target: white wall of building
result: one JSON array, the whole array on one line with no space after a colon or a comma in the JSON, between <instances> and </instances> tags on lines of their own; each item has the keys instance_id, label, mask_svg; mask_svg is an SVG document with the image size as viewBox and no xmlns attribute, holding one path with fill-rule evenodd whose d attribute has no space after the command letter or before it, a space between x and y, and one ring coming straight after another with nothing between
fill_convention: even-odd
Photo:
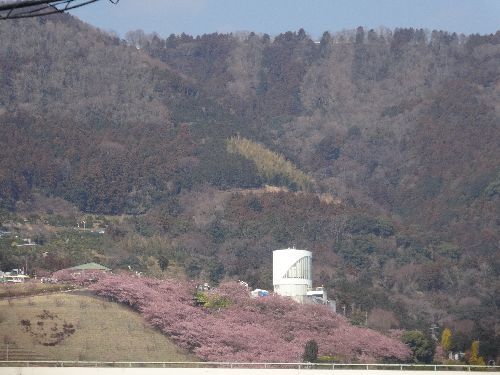
<instances>
[{"instance_id":1,"label":"white wall of building","mask_svg":"<svg viewBox=\"0 0 500 375\"><path fill-rule=\"evenodd\" d=\"M277 250L273 251L273 285L275 293L285 296L289 296L300 302L304 302L307 291L312 288L312 253L306 250L292 249L287 249Z\"/></svg>"}]
</instances>

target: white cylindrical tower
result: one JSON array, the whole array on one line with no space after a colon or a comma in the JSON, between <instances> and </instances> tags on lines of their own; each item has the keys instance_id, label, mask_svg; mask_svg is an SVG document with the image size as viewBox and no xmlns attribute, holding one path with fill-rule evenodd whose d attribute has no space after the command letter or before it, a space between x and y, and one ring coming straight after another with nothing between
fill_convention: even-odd
<instances>
[{"instance_id":1,"label":"white cylindrical tower","mask_svg":"<svg viewBox=\"0 0 500 375\"><path fill-rule=\"evenodd\" d=\"M285 296L289 296L300 302L304 302L308 290L312 289L312 252L305 250L289 249L277 250L273 251L273 284L275 293Z\"/></svg>"}]
</instances>

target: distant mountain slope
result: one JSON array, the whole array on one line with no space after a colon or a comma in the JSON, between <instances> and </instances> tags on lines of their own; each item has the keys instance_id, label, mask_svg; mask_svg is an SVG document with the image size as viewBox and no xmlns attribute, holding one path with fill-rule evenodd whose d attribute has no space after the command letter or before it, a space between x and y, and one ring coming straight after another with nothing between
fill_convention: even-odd
<instances>
[{"instance_id":1,"label":"distant mountain slope","mask_svg":"<svg viewBox=\"0 0 500 375\"><path fill-rule=\"evenodd\" d=\"M206 151L202 147L195 149L194 137L206 136L206 126L222 128L228 121L223 111L189 79L172 72L168 66L123 43L119 40L101 33L66 15L48 18L2 23L0 62L2 75L0 101L1 141L1 157L0 196L4 205L11 206L17 199L26 199L32 189L39 189L48 194L59 195L75 203L85 211L114 213L123 212L143 212L158 199L199 181L188 176L198 165L197 153L213 154L214 142L207 142ZM201 179L211 178L205 167ZM239 163L238 168L245 168L245 164Z\"/></svg>"},{"instance_id":2,"label":"distant mountain slope","mask_svg":"<svg viewBox=\"0 0 500 375\"><path fill-rule=\"evenodd\" d=\"M330 288L360 323L361 311L391 310L397 326L426 328L431 323L448 324L470 339L476 333L485 344L499 335L490 328L498 324L498 284L500 229L499 179L500 141L500 32L485 36L407 29L373 31L361 29L325 35L315 44L302 29L277 36L215 34L192 37L184 34L164 39L138 32L122 42L66 15L56 17L0 24L0 197L2 207L11 211L37 194L64 198L88 213L135 214L125 232L116 227L111 235L134 255L118 264L132 263L144 268L162 256L182 261L189 277L219 280L226 276L244 278L258 285L270 286L269 262L273 248L294 244L313 250L316 258L315 279ZM254 157L228 150L227 139L239 138L263 145L256 154L278 155L316 182L312 194L282 178L270 182L300 191L257 192L267 181ZM160 236L163 244L129 250L148 236ZM325 192L343 204L329 205L317 197Z\"/></svg>"},{"instance_id":3,"label":"distant mountain slope","mask_svg":"<svg viewBox=\"0 0 500 375\"><path fill-rule=\"evenodd\" d=\"M437 232L437 237L455 238L464 248L486 241L482 246L491 249L498 246L498 237L486 239L480 234L483 230L500 232L496 221L485 219L479 228L467 230L467 223L475 216L492 218L499 215L498 195L485 193L485 189L496 181L499 172L500 148L499 84L500 76L500 32L486 36L473 35L468 37L444 32L409 29L386 30L380 33L359 29L334 35L324 34L319 44L314 44L303 31L283 33L272 40L266 35L229 36L217 34L198 37L172 36L165 40L143 38L141 48L175 67L178 71L195 76L198 83L211 89L211 93L245 121L247 136L281 153L304 171L313 175L323 188L391 214L403 223L417 225L424 231Z\"/></svg>"},{"instance_id":4,"label":"distant mountain slope","mask_svg":"<svg viewBox=\"0 0 500 375\"><path fill-rule=\"evenodd\" d=\"M220 34L204 35L200 37L172 36L165 40L143 37L141 48L175 67L179 71L196 77L198 83L210 88L212 94L243 119L252 137L282 152L307 172L315 172L319 180L331 180L330 188L352 192L388 209L403 213L402 217L409 217L411 202L405 198L405 191L416 182L414 193L421 203L428 188L426 180L443 178L443 184L466 185L478 177L486 185L493 182L498 172L499 136L498 96L500 33L488 36L473 35L469 37L438 31L428 32L412 29L386 30L380 34L360 28L355 31L323 36L319 44L314 44L303 31L283 33L272 40L266 35L229 36ZM443 203L452 192L448 191L437 198Z\"/></svg>"}]
</instances>

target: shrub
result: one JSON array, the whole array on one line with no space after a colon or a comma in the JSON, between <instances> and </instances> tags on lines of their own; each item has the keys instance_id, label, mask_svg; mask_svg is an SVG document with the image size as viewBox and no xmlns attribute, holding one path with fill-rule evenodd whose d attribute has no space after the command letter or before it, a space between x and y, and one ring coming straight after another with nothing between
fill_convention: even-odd
<instances>
[{"instance_id":1,"label":"shrub","mask_svg":"<svg viewBox=\"0 0 500 375\"><path fill-rule=\"evenodd\" d=\"M167 256L163 254L160 254L158 258L158 263L161 270L164 271L168 268L169 264L169 260Z\"/></svg>"},{"instance_id":2,"label":"shrub","mask_svg":"<svg viewBox=\"0 0 500 375\"><path fill-rule=\"evenodd\" d=\"M432 340L420 331L416 330L403 333L402 337L402 341L409 346L413 353L412 358L414 362L419 363L431 363L433 359L435 350L435 346Z\"/></svg>"},{"instance_id":3,"label":"shrub","mask_svg":"<svg viewBox=\"0 0 500 375\"><path fill-rule=\"evenodd\" d=\"M211 293L197 292L195 295L196 304L211 309L219 309L228 307L230 303L229 299L227 297L219 295L215 293Z\"/></svg>"},{"instance_id":4,"label":"shrub","mask_svg":"<svg viewBox=\"0 0 500 375\"><path fill-rule=\"evenodd\" d=\"M316 341L314 340L309 340L306 344L302 358L304 362L316 362L318 358L318 345Z\"/></svg>"},{"instance_id":5,"label":"shrub","mask_svg":"<svg viewBox=\"0 0 500 375\"><path fill-rule=\"evenodd\" d=\"M355 234L373 234L382 237L388 237L394 235L394 226L389 222L383 219L370 217L368 216L361 215L350 218L347 223L347 228L350 233Z\"/></svg>"}]
</instances>

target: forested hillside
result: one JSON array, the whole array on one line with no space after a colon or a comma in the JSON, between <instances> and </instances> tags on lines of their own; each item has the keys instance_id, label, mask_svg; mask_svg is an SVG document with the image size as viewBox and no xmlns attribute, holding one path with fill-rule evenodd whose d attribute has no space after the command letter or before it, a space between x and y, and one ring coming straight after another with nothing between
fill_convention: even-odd
<instances>
[{"instance_id":1,"label":"forested hillside","mask_svg":"<svg viewBox=\"0 0 500 375\"><path fill-rule=\"evenodd\" d=\"M293 245L313 251L315 281L328 287L354 323L380 328L418 328L429 332L430 323L453 329L457 351L467 349L472 339L480 338L483 354L492 358L499 346L500 142L500 32L485 36L407 29L373 31L360 29L335 34L326 32L317 43L302 30L275 36L249 34L173 35L165 39L135 30L124 41L95 29L65 14L56 17L0 23L0 196L3 229L23 231L21 218L30 215L31 235L39 234L39 248L28 255L45 271L80 261L100 260L116 268L132 267L158 275L175 267L176 273L217 282L224 278L243 279L256 287L271 287L271 250ZM84 214L94 218L107 232L99 238L83 238L73 247L69 230ZM17 264L26 254L9 251L11 239L2 242L1 268ZM42 249L51 250L49 258L41 257ZM128 215L117 219L97 215Z\"/></svg>"}]
</instances>

